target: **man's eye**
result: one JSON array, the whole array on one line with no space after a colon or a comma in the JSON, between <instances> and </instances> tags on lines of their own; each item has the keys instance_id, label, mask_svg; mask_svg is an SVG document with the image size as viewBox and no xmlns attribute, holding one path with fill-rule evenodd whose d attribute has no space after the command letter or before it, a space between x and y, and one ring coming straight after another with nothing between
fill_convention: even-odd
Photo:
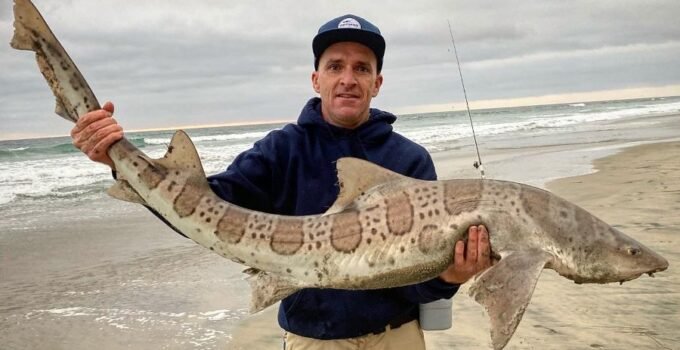
<instances>
[{"instance_id":1,"label":"man's eye","mask_svg":"<svg viewBox=\"0 0 680 350\"><path fill-rule=\"evenodd\" d=\"M371 71L370 67L364 66L359 66L358 68L357 66L357 71L364 73L370 73Z\"/></svg>"},{"instance_id":2,"label":"man's eye","mask_svg":"<svg viewBox=\"0 0 680 350\"><path fill-rule=\"evenodd\" d=\"M332 71L337 71L341 69L341 66L338 64L332 64L328 66L328 69Z\"/></svg>"}]
</instances>

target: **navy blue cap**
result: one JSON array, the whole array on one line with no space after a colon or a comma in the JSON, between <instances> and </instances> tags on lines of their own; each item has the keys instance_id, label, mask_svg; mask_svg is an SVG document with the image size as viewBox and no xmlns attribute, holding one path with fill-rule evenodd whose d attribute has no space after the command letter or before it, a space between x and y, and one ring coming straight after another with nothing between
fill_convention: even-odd
<instances>
[{"instance_id":1,"label":"navy blue cap","mask_svg":"<svg viewBox=\"0 0 680 350\"><path fill-rule=\"evenodd\" d=\"M315 59L314 66L318 71L319 60L324 51L330 46L336 43L349 41L359 43L365 45L373 51L377 60L377 72L381 72L385 47L385 41L377 27L363 18L349 14L333 19L320 27L318 33L313 40L312 46Z\"/></svg>"}]
</instances>

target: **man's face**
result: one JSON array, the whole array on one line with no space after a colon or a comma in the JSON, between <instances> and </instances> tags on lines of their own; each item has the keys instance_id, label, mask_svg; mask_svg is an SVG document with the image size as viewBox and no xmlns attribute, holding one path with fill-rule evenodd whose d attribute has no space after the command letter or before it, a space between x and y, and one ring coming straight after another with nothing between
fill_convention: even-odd
<instances>
[{"instance_id":1,"label":"man's face","mask_svg":"<svg viewBox=\"0 0 680 350\"><path fill-rule=\"evenodd\" d=\"M377 73L377 59L372 50L362 44L351 42L339 42L328 47L323 53L320 59L318 70L312 74L312 81L314 90L319 93L322 101L322 114L325 120L333 125L351 129L356 128L368 119L371 99L377 96L384 77Z\"/></svg>"}]
</instances>

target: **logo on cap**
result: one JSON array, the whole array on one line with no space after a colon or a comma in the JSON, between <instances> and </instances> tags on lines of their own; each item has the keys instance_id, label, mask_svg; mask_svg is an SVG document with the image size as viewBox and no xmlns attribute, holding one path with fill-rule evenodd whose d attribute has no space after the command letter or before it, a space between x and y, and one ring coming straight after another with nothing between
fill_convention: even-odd
<instances>
[{"instance_id":1,"label":"logo on cap","mask_svg":"<svg viewBox=\"0 0 680 350\"><path fill-rule=\"evenodd\" d=\"M338 29L346 29L344 28L353 29L361 29L361 25L360 24L356 19L352 18L344 18L338 25Z\"/></svg>"}]
</instances>

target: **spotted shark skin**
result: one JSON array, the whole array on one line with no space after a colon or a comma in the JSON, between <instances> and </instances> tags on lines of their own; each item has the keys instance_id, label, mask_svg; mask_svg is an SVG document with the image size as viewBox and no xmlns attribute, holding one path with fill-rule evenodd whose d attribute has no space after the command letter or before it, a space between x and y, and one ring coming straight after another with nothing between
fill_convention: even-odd
<instances>
[{"instance_id":1,"label":"spotted shark skin","mask_svg":"<svg viewBox=\"0 0 680 350\"><path fill-rule=\"evenodd\" d=\"M508 181L464 179L441 181L423 181L405 177L359 159L343 158L337 162L340 193L334 205L323 215L301 216L282 216L247 210L222 200L210 190L198 155L189 137L183 131L177 131L163 159L151 159L124 138L108 150L118 174L118 180L108 193L116 198L149 206L187 236L215 253L249 267L253 309L260 310L301 288L375 289L409 285L436 277L450 264L455 242L465 238L468 226L483 224L488 228L494 256L501 260L475 278L470 289L471 296L485 307L490 317L492 347L501 350L511 338L528 304L541 271L547 267L578 283L622 282L666 269L669 263L656 253L575 205L541 189ZM35 51L38 66L57 99L57 114L74 123L84 113L101 108L84 78L31 2L27 0L14 0L15 32L11 44L15 49Z\"/></svg>"}]
</instances>

